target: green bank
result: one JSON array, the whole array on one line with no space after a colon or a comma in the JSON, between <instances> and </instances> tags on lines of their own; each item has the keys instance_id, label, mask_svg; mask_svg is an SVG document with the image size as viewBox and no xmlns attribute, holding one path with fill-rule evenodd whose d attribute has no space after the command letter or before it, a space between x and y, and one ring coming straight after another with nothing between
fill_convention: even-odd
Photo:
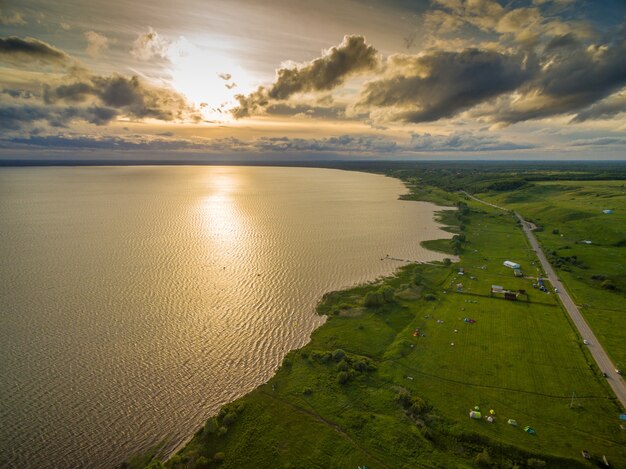
<instances>
[{"instance_id":1,"label":"green bank","mask_svg":"<svg viewBox=\"0 0 626 469\"><path fill-rule=\"evenodd\" d=\"M441 217L457 235L453 241L432 241L429 247L460 255L460 262L405 266L393 278L326 295L317 309L328 321L314 332L308 345L289 354L272 380L223 408L216 417L209 419L186 446L164 463L154 460L150 467L192 468L211 467L357 468L470 467L585 467L606 458L615 467L626 466L626 432L620 429L618 418L621 409L554 296L532 287L540 268L513 216L469 201L439 187L413 183L411 198L458 205L456 209L443 211ZM521 264L524 277L517 277L502 264L507 259ZM517 294L514 301L491 291L494 284ZM479 407L482 419L469 419L469 412ZM582 458L583 449L591 455L591 462ZM493 409L493 422L486 421Z\"/></svg>"}]
</instances>

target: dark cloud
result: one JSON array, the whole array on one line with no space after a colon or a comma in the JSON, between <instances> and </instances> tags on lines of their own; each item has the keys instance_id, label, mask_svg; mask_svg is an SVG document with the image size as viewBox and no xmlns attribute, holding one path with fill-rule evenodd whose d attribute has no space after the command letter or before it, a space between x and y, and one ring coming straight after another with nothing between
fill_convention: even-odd
<instances>
[{"instance_id":1,"label":"dark cloud","mask_svg":"<svg viewBox=\"0 0 626 469\"><path fill-rule=\"evenodd\" d=\"M388 60L387 73L388 77L367 83L356 108L393 108L393 119L416 123L436 120L454 115L484 101L515 89L531 77L533 71L525 55L507 55L492 51L469 49L461 52L431 52L425 55L412 56L402 55L393 56Z\"/></svg>"},{"instance_id":2,"label":"dark cloud","mask_svg":"<svg viewBox=\"0 0 626 469\"><path fill-rule=\"evenodd\" d=\"M34 62L65 66L73 62L69 55L51 45L37 39L28 37L23 39L13 36L7 37L0 37L0 60L23 65L28 62Z\"/></svg>"},{"instance_id":3,"label":"dark cloud","mask_svg":"<svg viewBox=\"0 0 626 469\"><path fill-rule=\"evenodd\" d=\"M599 137L597 138L578 140L572 142L571 146L576 147L599 146L605 146L626 145L626 137Z\"/></svg>"},{"instance_id":4,"label":"dark cloud","mask_svg":"<svg viewBox=\"0 0 626 469\"><path fill-rule=\"evenodd\" d=\"M375 154L394 152L399 148L397 143L393 140L383 137L372 135L341 135L341 136L313 139L294 138L284 137L263 137L253 142L253 146L257 151L272 152L315 152L338 153L346 152L369 153L377 153Z\"/></svg>"},{"instance_id":5,"label":"dark cloud","mask_svg":"<svg viewBox=\"0 0 626 469\"><path fill-rule=\"evenodd\" d=\"M425 152L468 152L505 151L527 149L533 148L533 145L523 144L519 144L503 141L494 136L476 135L469 132L455 132L447 136L437 136L426 133L422 134L414 133L411 136L411 141L408 148L414 151Z\"/></svg>"},{"instance_id":6,"label":"dark cloud","mask_svg":"<svg viewBox=\"0 0 626 469\"><path fill-rule=\"evenodd\" d=\"M281 116L295 116L317 118L323 118L336 119L345 117L344 108L339 106L312 106L308 104L293 104L279 103L270 105L266 108L266 112L268 115Z\"/></svg>"},{"instance_id":7,"label":"dark cloud","mask_svg":"<svg viewBox=\"0 0 626 469\"><path fill-rule=\"evenodd\" d=\"M60 135L39 136L35 135L26 138L18 137L0 141L6 145L8 143L15 145L25 145L39 147L62 149L110 149L119 150L184 150L195 145L185 140L165 140L161 139L133 141L117 137L75 137Z\"/></svg>"},{"instance_id":8,"label":"dark cloud","mask_svg":"<svg viewBox=\"0 0 626 469\"><path fill-rule=\"evenodd\" d=\"M0 127L9 130L20 130L25 127L29 127L36 123L45 122L54 127L65 127L70 123L74 121L81 120L97 125L103 125L108 123L116 117L119 113L114 109L99 106L79 107L72 106L64 107L36 104L29 104L25 105L9 105L0 107Z\"/></svg>"},{"instance_id":9,"label":"dark cloud","mask_svg":"<svg viewBox=\"0 0 626 469\"><path fill-rule=\"evenodd\" d=\"M341 44L330 49L321 56L310 62L288 68L281 68L276 71L276 81L268 87L259 87L255 92L248 95L238 95L239 106L232 111L233 115L237 118L245 117L260 111L271 102L285 100L297 93L328 91L342 84L346 78L357 73L374 70L379 64L379 54L372 46L367 44L363 36L351 35L353 36L345 36Z\"/></svg>"},{"instance_id":10,"label":"dark cloud","mask_svg":"<svg viewBox=\"0 0 626 469\"><path fill-rule=\"evenodd\" d=\"M610 118L618 114L626 112L626 91L624 91L620 94L609 97L579 112L571 122L583 122L587 120Z\"/></svg>"},{"instance_id":11,"label":"dark cloud","mask_svg":"<svg viewBox=\"0 0 626 469\"><path fill-rule=\"evenodd\" d=\"M320 138L265 137L249 140L243 140L233 137L204 140L191 140L162 137L174 137L168 132L154 136L130 135L125 137L111 136L33 135L26 137L17 137L0 140L0 146L28 146L48 148L126 150L155 151L180 151L202 153L216 153L220 154L237 153L293 154L302 153L337 154L349 154L377 156L391 155L395 156L422 153L446 152L451 153L506 151L534 148L532 145L522 145L502 141L490 135L478 135L465 132L442 136L426 134L413 134L410 142L403 144L385 136L360 134L354 135L342 135Z\"/></svg>"},{"instance_id":12,"label":"dark cloud","mask_svg":"<svg viewBox=\"0 0 626 469\"><path fill-rule=\"evenodd\" d=\"M585 120L595 114L600 116L605 110L608 115L618 113L611 106L590 108L595 103L618 91L626 85L626 41L622 37L617 42L602 44L585 44L570 37L556 38L541 58L541 65L536 74L519 89L517 99L499 103L494 109L486 110L491 120L508 124L527 120L574 113L589 108L581 113L580 120Z\"/></svg>"},{"instance_id":13,"label":"dark cloud","mask_svg":"<svg viewBox=\"0 0 626 469\"><path fill-rule=\"evenodd\" d=\"M171 89L153 87L144 83L136 76L128 78L119 75L105 76L90 75L77 80L70 77L70 83L44 87L44 101L49 104L53 104L61 102L70 103L79 103L93 101L107 107L116 109L125 114L137 118L151 118L168 121L186 118L199 119L195 112L181 95Z\"/></svg>"}]
</instances>

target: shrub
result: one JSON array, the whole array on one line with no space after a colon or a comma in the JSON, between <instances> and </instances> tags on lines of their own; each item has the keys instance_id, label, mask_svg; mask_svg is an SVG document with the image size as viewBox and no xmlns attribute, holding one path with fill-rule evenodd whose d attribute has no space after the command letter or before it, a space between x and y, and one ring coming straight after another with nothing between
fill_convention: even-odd
<instances>
[{"instance_id":1,"label":"shrub","mask_svg":"<svg viewBox=\"0 0 626 469\"><path fill-rule=\"evenodd\" d=\"M286 357L283 361L283 366L288 369L290 369L292 366L292 362L290 358Z\"/></svg>"},{"instance_id":2,"label":"shrub","mask_svg":"<svg viewBox=\"0 0 626 469\"><path fill-rule=\"evenodd\" d=\"M148 465L143 469L165 469L165 467L161 461L156 460L154 461L153 461Z\"/></svg>"},{"instance_id":3,"label":"shrub","mask_svg":"<svg viewBox=\"0 0 626 469\"><path fill-rule=\"evenodd\" d=\"M344 360L342 360L338 363L337 368L340 371L347 371L350 369L349 364Z\"/></svg>"},{"instance_id":4,"label":"shrub","mask_svg":"<svg viewBox=\"0 0 626 469\"><path fill-rule=\"evenodd\" d=\"M413 281L415 285L419 285L422 283L423 279L421 272L418 271L414 273Z\"/></svg>"},{"instance_id":5,"label":"shrub","mask_svg":"<svg viewBox=\"0 0 626 469\"><path fill-rule=\"evenodd\" d=\"M429 410L428 406L424 400L418 396L414 396L411 400L411 405L410 410L412 414L417 415L421 415Z\"/></svg>"},{"instance_id":6,"label":"shrub","mask_svg":"<svg viewBox=\"0 0 626 469\"><path fill-rule=\"evenodd\" d=\"M230 412L224 416L222 420L223 425L227 426L231 426L236 420L237 416L234 412Z\"/></svg>"},{"instance_id":7,"label":"shrub","mask_svg":"<svg viewBox=\"0 0 626 469\"><path fill-rule=\"evenodd\" d=\"M343 385L344 384L348 382L350 378L350 376L348 372L342 371L343 372L339 372L337 378L338 382Z\"/></svg>"},{"instance_id":8,"label":"shrub","mask_svg":"<svg viewBox=\"0 0 626 469\"><path fill-rule=\"evenodd\" d=\"M197 458L195 463L196 467L203 468L205 468L209 466L210 461L205 456L201 456Z\"/></svg>"},{"instance_id":9,"label":"shrub","mask_svg":"<svg viewBox=\"0 0 626 469\"><path fill-rule=\"evenodd\" d=\"M604 289L611 290L616 290L617 287L616 286L610 279L606 279L601 283L601 287Z\"/></svg>"},{"instance_id":10,"label":"shrub","mask_svg":"<svg viewBox=\"0 0 626 469\"><path fill-rule=\"evenodd\" d=\"M560 233L559 229L556 229L556 228L552 230L552 234L559 235Z\"/></svg>"},{"instance_id":11,"label":"shrub","mask_svg":"<svg viewBox=\"0 0 626 469\"><path fill-rule=\"evenodd\" d=\"M428 294L427 294L423 297L428 301L435 301L437 298L434 294L430 293Z\"/></svg>"},{"instance_id":12,"label":"shrub","mask_svg":"<svg viewBox=\"0 0 626 469\"><path fill-rule=\"evenodd\" d=\"M491 466L492 463L491 458L486 448L482 452L477 454L475 458L475 462L477 466L482 467L487 467Z\"/></svg>"},{"instance_id":13,"label":"shrub","mask_svg":"<svg viewBox=\"0 0 626 469\"><path fill-rule=\"evenodd\" d=\"M310 387L306 387L302 389L304 390L302 391L304 395L308 395L312 394L313 391L312 390Z\"/></svg>"},{"instance_id":14,"label":"shrub","mask_svg":"<svg viewBox=\"0 0 626 469\"><path fill-rule=\"evenodd\" d=\"M214 454L213 459L214 462L219 463L223 462L225 458L225 453L223 452L218 452Z\"/></svg>"},{"instance_id":15,"label":"shrub","mask_svg":"<svg viewBox=\"0 0 626 469\"><path fill-rule=\"evenodd\" d=\"M443 261L443 265L446 266L450 266L452 262L451 259L447 258L444 258Z\"/></svg>"},{"instance_id":16,"label":"shrub","mask_svg":"<svg viewBox=\"0 0 626 469\"><path fill-rule=\"evenodd\" d=\"M345 351L344 351L341 349L336 349L332 354L333 361L334 360L338 362L344 359L346 355Z\"/></svg>"},{"instance_id":17,"label":"shrub","mask_svg":"<svg viewBox=\"0 0 626 469\"><path fill-rule=\"evenodd\" d=\"M392 303L394 300L394 290L390 285L389 287L388 285L381 288L380 292L382 296L383 301L386 303Z\"/></svg>"},{"instance_id":18,"label":"shrub","mask_svg":"<svg viewBox=\"0 0 626 469\"><path fill-rule=\"evenodd\" d=\"M364 301L364 305L367 307L379 307L383 305L384 300L382 294L378 291L369 291L366 295Z\"/></svg>"},{"instance_id":19,"label":"shrub","mask_svg":"<svg viewBox=\"0 0 626 469\"><path fill-rule=\"evenodd\" d=\"M213 418L209 418L205 423L203 432L208 435L213 434L217 431L218 428L217 419Z\"/></svg>"},{"instance_id":20,"label":"shrub","mask_svg":"<svg viewBox=\"0 0 626 469\"><path fill-rule=\"evenodd\" d=\"M546 462L542 460L534 458L529 458L527 461L527 466L530 468L542 468L546 466Z\"/></svg>"}]
</instances>

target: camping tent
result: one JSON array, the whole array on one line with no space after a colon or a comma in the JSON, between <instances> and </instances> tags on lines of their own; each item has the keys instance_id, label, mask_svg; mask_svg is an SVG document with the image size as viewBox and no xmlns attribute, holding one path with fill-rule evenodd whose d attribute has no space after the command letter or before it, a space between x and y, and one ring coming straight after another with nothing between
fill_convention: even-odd
<instances>
[{"instance_id":1,"label":"camping tent","mask_svg":"<svg viewBox=\"0 0 626 469\"><path fill-rule=\"evenodd\" d=\"M482 417L481 412L477 411L470 411L469 416L470 418L475 419L481 419Z\"/></svg>"},{"instance_id":2,"label":"camping tent","mask_svg":"<svg viewBox=\"0 0 626 469\"><path fill-rule=\"evenodd\" d=\"M513 425L511 426L517 427L518 425L517 421L513 419L509 419L508 422L508 424Z\"/></svg>"},{"instance_id":3,"label":"camping tent","mask_svg":"<svg viewBox=\"0 0 626 469\"><path fill-rule=\"evenodd\" d=\"M531 427L530 426L526 426L524 429L524 431L531 435L536 434L535 430Z\"/></svg>"},{"instance_id":4,"label":"camping tent","mask_svg":"<svg viewBox=\"0 0 626 469\"><path fill-rule=\"evenodd\" d=\"M521 268L520 264L507 260L508 261L504 261L503 265L512 269L519 269Z\"/></svg>"}]
</instances>

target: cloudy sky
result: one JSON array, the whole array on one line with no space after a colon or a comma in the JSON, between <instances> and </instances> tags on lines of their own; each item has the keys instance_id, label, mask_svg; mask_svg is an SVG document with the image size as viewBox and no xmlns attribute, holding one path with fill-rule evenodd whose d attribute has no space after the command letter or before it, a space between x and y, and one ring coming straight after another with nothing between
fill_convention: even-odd
<instances>
[{"instance_id":1,"label":"cloudy sky","mask_svg":"<svg viewBox=\"0 0 626 469\"><path fill-rule=\"evenodd\" d=\"M0 0L0 158L39 158L46 155L86 158L107 154L117 158L159 158L184 155L200 158L399 158L626 159L626 0L400 0L383 2L371 0L187 0L183 1L111 0Z\"/></svg>"}]
</instances>

